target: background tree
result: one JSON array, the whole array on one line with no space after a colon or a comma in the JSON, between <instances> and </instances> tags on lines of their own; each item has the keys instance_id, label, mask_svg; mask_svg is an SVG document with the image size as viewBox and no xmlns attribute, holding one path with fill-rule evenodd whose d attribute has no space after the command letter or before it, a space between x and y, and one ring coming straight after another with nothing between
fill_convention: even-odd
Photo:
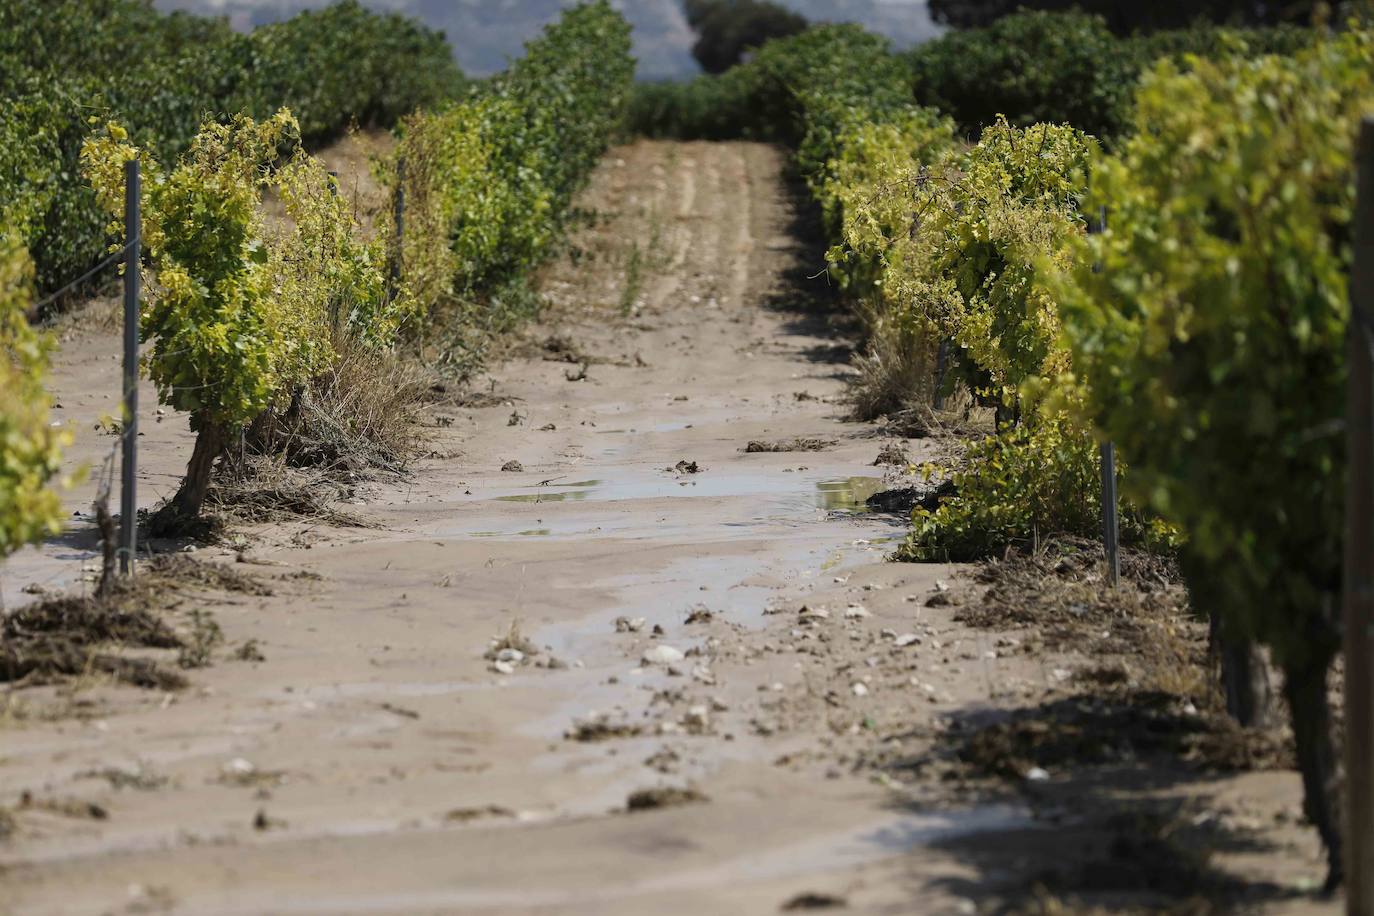
<instances>
[{"instance_id":1,"label":"background tree","mask_svg":"<svg viewBox=\"0 0 1374 916\"><path fill-rule=\"evenodd\" d=\"M1259 0L1156 0L1150 3L1123 2L1119 0L929 0L930 15L937 22L958 28L983 27L1021 8L1056 11L1075 9L1102 16L1113 31L1123 34L1135 32L1186 27L1200 20L1239 25L1294 23L1309 22L1319 0L1282 0L1278 3Z\"/></svg>"},{"instance_id":2,"label":"background tree","mask_svg":"<svg viewBox=\"0 0 1374 916\"><path fill-rule=\"evenodd\" d=\"M685 0L685 12L689 24L698 36L691 52L705 72L714 74L721 73L742 62L746 53L772 39L795 35L806 30L809 24L804 17L777 4L759 0Z\"/></svg>"}]
</instances>

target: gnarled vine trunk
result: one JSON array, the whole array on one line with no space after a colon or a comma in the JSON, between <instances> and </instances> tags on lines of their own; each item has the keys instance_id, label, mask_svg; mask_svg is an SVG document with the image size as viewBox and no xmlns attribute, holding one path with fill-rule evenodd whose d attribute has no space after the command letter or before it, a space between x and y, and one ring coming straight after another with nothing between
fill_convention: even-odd
<instances>
[{"instance_id":1,"label":"gnarled vine trunk","mask_svg":"<svg viewBox=\"0 0 1374 916\"><path fill-rule=\"evenodd\" d=\"M1298 763L1304 790L1304 812L1317 830L1325 846L1328 860L1327 891L1333 891L1343 881L1343 861L1340 778L1332 737L1332 727L1326 678L1331 660L1328 655L1305 665L1286 668L1284 692L1289 706Z\"/></svg>"},{"instance_id":2,"label":"gnarled vine trunk","mask_svg":"<svg viewBox=\"0 0 1374 916\"><path fill-rule=\"evenodd\" d=\"M219 425L204 422L199 430L185 477L175 496L156 513L150 522L149 533L155 536L172 536L184 533L198 521L209 487L215 460L221 455L228 440L227 432Z\"/></svg>"},{"instance_id":3,"label":"gnarled vine trunk","mask_svg":"<svg viewBox=\"0 0 1374 916\"><path fill-rule=\"evenodd\" d=\"M1210 634L1211 652L1217 667L1228 713L1241 725L1247 727L1265 727L1276 722L1276 697L1271 682L1268 659L1259 645L1250 639L1228 636L1218 614L1212 613L1210 620Z\"/></svg>"}]
</instances>

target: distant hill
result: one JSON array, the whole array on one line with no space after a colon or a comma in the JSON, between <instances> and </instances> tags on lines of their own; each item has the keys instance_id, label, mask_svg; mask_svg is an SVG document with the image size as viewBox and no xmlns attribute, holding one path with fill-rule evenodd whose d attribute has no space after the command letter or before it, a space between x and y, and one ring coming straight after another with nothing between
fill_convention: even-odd
<instances>
[{"instance_id":1,"label":"distant hill","mask_svg":"<svg viewBox=\"0 0 1374 916\"><path fill-rule=\"evenodd\" d=\"M361 0L372 9L403 11L446 33L465 72L484 76L503 69L507 58L520 55L522 45L575 0ZM680 0L612 0L633 24L641 79L680 79L699 72L689 52L693 38L683 16ZM925 0L780 0L814 21L854 21L889 37L900 47L914 44L938 33L927 14ZM303 8L325 6L330 0L154 0L154 5L165 10L179 9L229 17L235 26L242 29L283 18Z\"/></svg>"}]
</instances>

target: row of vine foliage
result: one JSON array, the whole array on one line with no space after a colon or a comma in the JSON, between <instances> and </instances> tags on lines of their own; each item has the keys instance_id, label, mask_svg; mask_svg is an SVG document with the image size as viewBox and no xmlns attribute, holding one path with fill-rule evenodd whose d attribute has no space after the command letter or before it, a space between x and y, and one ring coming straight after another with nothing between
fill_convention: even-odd
<instances>
[{"instance_id":1,"label":"row of vine foliage","mask_svg":"<svg viewBox=\"0 0 1374 916\"><path fill-rule=\"evenodd\" d=\"M1337 650L1344 465L1342 429L1351 220L1354 203L1353 145L1360 117L1374 112L1374 34L1352 22L1339 32L1187 33L1137 39L1154 63L1133 59L1126 98L1091 99L1101 83L1059 79L1055 53L1043 85L1022 94L1022 110L988 123L972 145L955 139L1001 110L995 103L945 114L917 107L880 41L845 28L824 28L765 46L753 61L721 76L678 87L651 87L635 100L636 121L651 134L754 137L790 142L832 237L831 272L929 367L938 341L950 343L944 384L996 409L998 430L974 445L953 478L954 494L932 511L918 509L904 555L911 559L971 559L1058 533L1099 534L1097 442L1112 439L1123 457L1124 538L1178 551L1196 605L1217 619L1228 637L1264 642L1282 669L1303 778L1306 813L1325 841L1333 883L1341 877L1341 838L1325 678ZM974 48L995 35L958 36L916 56L947 73L968 62L952 49L1002 54L979 88L1015 101L1011 86L1041 68L1011 66L1006 49ZM1045 29L1045 13L1003 20L1009 32ZM1106 145L1081 127L1111 133ZM1078 17L1081 29L1100 30L1100 23Z\"/></svg>"},{"instance_id":2,"label":"row of vine foliage","mask_svg":"<svg viewBox=\"0 0 1374 916\"><path fill-rule=\"evenodd\" d=\"M1068 123L1108 142L1131 128L1130 105L1139 75L1163 58L1182 62L1190 55L1293 53L1311 44L1318 32L1297 26L1237 29L1199 23L1189 28L1125 37L1114 35L1101 17L1077 12L1022 11L1006 16L987 28L952 31L901 54L891 53L885 41L854 26L818 26L801 35L767 43L751 61L717 76L703 76L685 83L651 83L638 86L631 107L631 124L639 134L662 137L713 139L744 138L797 142L798 120L797 92L809 86L825 91L827 76L840 79L840 89L861 85L875 94L880 108L893 100L935 108L953 119L961 135L974 138L1003 116L1015 127L1041 123ZM852 101L868 104L849 92Z\"/></svg>"},{"instance_id":3,"label":"row of vine foliage","mask_svg":"<svg viewBox=\"0 0 1374 916\"><path fill-rule=\"evenodd\" d=\"M102 219L102 240L121 237L126 162L138 158L142 166L142 236L150 301L143 303L141 332L152 348L144 362L163 404L188 413L197 438L186 477L176 495L153 519L154 534L194 528L209 486L212 467L227 444L265 412L288 403L351 347L387 351L417 335L455 300L468 303L465 320L489 291L520 276L550 252L576 193L617 130L633 73L628 24L602 0L570 10L527 48L527 56L461 101L405 117L396 157L378 167L385 178L402 180L411 204L400 247L394 226L385 220L369 234L321 161L306 150L304 124L286 107L262 119L246 113L206 120L176 156L139 142L137 131L113 119L83 138L78 166ZM56 500L47 486L58 473L58 440L44 422L47 400L42 389L47 344L23 320L32 296L32 272L16 231L9 231L0 263L0 335L6 352L4 387L21 395L0 410L0 552L41 537L56 525ZM264 195L280 200L286 220L264 219Z\"/></svg>"},{"instance_id":4,"label":"row of vine foliage","mask_svg":"<svg viewBox=\"0 0 1374 916\"><path fill-rule=\"evenodd\" d=\"M444 36L402 15L371 13L355 0L347 0L242 34L231 29L227 20L156 11L146 0L9 0L0 6L0 190L5 225L19 232L36 262L38 290L52 290L88 269L103 254L105 219L90 187L81 180L80 149L95 124L116 120L125 126L138 146L166 163L188 150L207 115L221 121L240 112L261 120L286 106L296 115L306 144L321 144L351 125L389 127L414 109L434 107L460 95L465 85Z\"/></svg>"}]
</instances>

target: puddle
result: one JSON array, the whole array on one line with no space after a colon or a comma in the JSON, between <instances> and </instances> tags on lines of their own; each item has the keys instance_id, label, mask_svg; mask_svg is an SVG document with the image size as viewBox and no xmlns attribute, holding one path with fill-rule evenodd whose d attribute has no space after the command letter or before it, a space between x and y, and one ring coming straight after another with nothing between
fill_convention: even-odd
<instances>
[{"instance_id":1,"label":"puddle","mask_svg":"<svg viewBox=\"0 0 1374 916\"><path fill-rule=\"evenodd\" d=\"M512 532L490 531L479 531L470 533L471 537L491 538L517 536L525 537L548 536L552 534L552 529L542 528L540 529L532 529Z\"/></svg>"},{"instance_id":2,"label":"puddle","mask_svg":"<svg viewBox=\"0 0 1374 916\"><path fill-rule=\"evenodd\" d=\"M838 511L852 513L868 513L872 511L865 503L869 497L887 488L882 477L851 477L837 480L824 481L816 484L816 505L828 511Z\"/></svg>"},{"instance_id":3,"label":"puddle","mask_svg":"<svg viewBox=\"0 0 1374 916\"><path fill-rule=\"evenodd\" d=\"M591 489L582 489L580 490L564 490L543 492L531 494L521 494L496 497L496 501L530 503L557 502L578 501L587 499Z\"/></svg>"}]
</instances>

